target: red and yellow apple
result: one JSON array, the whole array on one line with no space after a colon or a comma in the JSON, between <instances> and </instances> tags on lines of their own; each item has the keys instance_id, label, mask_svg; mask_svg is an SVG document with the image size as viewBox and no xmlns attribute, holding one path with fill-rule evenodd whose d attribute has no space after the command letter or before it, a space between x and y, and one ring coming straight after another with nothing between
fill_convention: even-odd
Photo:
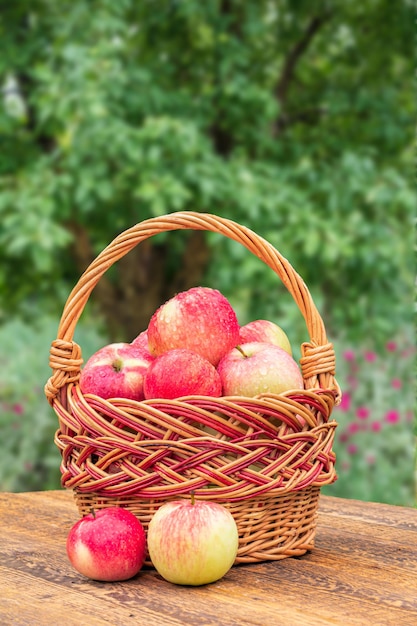
<instances>
[{"instance_id":1,"label":"red and yellow apple","mask_svg":"<svg viewBox=\"0 0 417 626\"><path fill-rule=\"evenodd\" d=\"M187 349L199 354L216 366L224 354L239 343L239 325L235 312L226 298L217 290L205 287L196 287L179 293L157 309L150 320L147 331L150 354L158 356L169 350L180 348Z\"/></svg>"},{"instance_id":2,"label":"red and yellow apple","mask_svg":"<svg viewBox=\"0 0 417 626\"><path fill-rule=\"evenodd\" d=\"M136 575L144 564L146 553L146 536L143 526L133 513L126 509L119 507L109 507L86 515L73 525L67 537L66 548L69 561L78 572L91 579L110 582L126 580Z\"/></svg>"},{"instance_id":3,"label":"red and yellow apple","mask_svg":"<svg viewBox=\"0 0 417 626\"><path fill-rule=\"evenodd\" d=\"M144 374L155 358L145 349L128 343L112 343L100 349L90 357L81 371L80 378L80 390L85 394L89 393L97 395L105 399L120 397L136 400L144 400L143 383Z\"/></svg>"},{"instance_id":4,"label":"red and yellow apple","mask_svg":"<svg viewBox=\"0 0 417 626\"><path fill-rule=\"evenodd\" d=\"M268 320L259 319L252 321L241 327L239 333L240 339L240 343L261 342L271 343L282 348L292 355L292 348L288 337L282 328L273 322Z\"/></svg>"},{"instance_id":5,"label":"red and yellow apple","mask_svg":"<svg viewBox=\"0 0 417 626\"><path fill-rule=\"evenodd\" d=\"M146 399L159 398L174 399L182 396L195 395L202 395L216 397L221 396L222 392L220 377L215 367L206 359L198 354L187 349L172 349L155 358L153 362L149 367L144 378L144 395Z\"/></svg>"},{"instance_id":6,"label":"red and yellow apple","mask_svg":"<svg viewBox=\"0 0 417 626\"><path fill-rule=\"evenodd\" d=\"M192 500L179 500L166 502L156 511L149 524L147 537L149 554L154 567L163 578L175 584L196 586L210 583L218 580L224 576L232 566L236 558L239 540L236 523L230 511L218 503L207 501L196 501Z\"/></svg>"},{"instance_id":7,"label":"red and yellow apple","mask_svg":"<svg viewBox=\"0 0 417 626\"><path fill-rule=\"evenodd\" d=\"M284 349L270 343L256 342L250 342L234 348L222 358L217 368L223 386L223 395L228 396L238 395L248 397L254 397L264 393L272 393L277 394L294 389L303 389L303 378L299 367L295 360Z\"/></svg>"}]
</instances>

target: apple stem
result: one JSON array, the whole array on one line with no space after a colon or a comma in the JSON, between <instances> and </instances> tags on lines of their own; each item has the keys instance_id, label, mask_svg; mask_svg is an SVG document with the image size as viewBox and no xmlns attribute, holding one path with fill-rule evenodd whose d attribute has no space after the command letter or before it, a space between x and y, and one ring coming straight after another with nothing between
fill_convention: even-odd
<instances>
[{"instance_id":1,"label":"apple stem","mask_svg":"<svg viewBox=\"0 0 417 626\"><path fill-rule=\"evenodd\" d=\"M90 509L90 511L94 518L96 518L95 510L92 506Z\"/></svg>"},{"instance_id":2,"label":"apple stem","mask_svg":"<svg viewBox=\"0 0 417 626\"><path fill-rule=\"evenodd\" d=\"M240 345L237 345L235 346L238 351L239 351L246 359L248 355L246 354Z\"/></svg>"},{"instance_id":3,"label":"apple stem","mask_svg":"<svg viewBox=\"0 0 417 626\"><path fill-rule=\"evenodd\" d=\"M121 371L123 367L123 363L122 359L118 358L112 362L112 367L115 372L119 372Z\"/></svg>"},{"instance_id":4,"label":"apple stem","mask_svg":"<svg viewBox=\"0 0 417 626\"><path fill-rule=\"evenodd\" d=\"M193 491L190 492L191 498L191 504L194 505L195 503L195 492Z\"/></svg>"}]
</instances>

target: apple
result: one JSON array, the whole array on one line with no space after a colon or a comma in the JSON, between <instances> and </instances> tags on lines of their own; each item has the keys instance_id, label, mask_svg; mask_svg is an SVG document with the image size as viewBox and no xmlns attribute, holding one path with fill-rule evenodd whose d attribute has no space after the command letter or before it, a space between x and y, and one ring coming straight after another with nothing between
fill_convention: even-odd
<instances>
[{"instance_id":1,"label":"apple","mask_svg":"<svg viewBox=\"0 0 417 626\"><path fill-rule=\"evenodd\" d=\"M157 398L171 399L191 395L201 395L217 397L221 396L222 392L220 377L216 369L208 360L196 353L184 348L170 350L155 358L149 367L144 378L144 395L146 399Z\"/></svg>"},{"instance_id":2,"label":"apple","mask_svg":"<svg viewBox=\"0 0 417 626\"><path fill-rule=\"evenodd\" d=\"M150 364L154 361L154 357L145 349L128 343L112 343L100 349L90 357L81 371L80 380L80 388L83 393L89 393L97 395L105 399L119 397L137 400L144 400L143 387L143 377Z\"/></svg>"},{"instance_id":3,"label":"apple","mask_svg":"<svg viewBox=\"0 0 417 626\"><path fill-rule=\"evenodd\" d=\"M148 549L151 560L156 570L164 579L175 584L197 586L207 584L218 580L224 576L232 566L236 558L239 540L236 523L231 513L222 505L209 501L195 501L192 496L191 500L181 500L169 501L161 506L152 517L148 529Z\"/></svg>"},{"instance_id":4,"label":"apple","mask_svg":"<svg viewBox=\"0 0 417 626\"><path fill-rule=\"evenodd\" d=\"M239 325L235 312L226 298L217 290L205 287L195 287L178 294L159 307L152 316L147 329L149 346L151 354L158 356L171 349L185 348L193 351L208 359L215 367L224 354L239 343Z\"/></svg>"},{"instance_id":5,"label":"apple","mask_svg":"<svg viewBox=\"0 0 417 626\"><path fill-rule=\"evenodd\" d=\"M110 582L126 580L136 575L144 564L146 553L146 536L143 526L133 513L126 509L115 506L96 511L86 515L73 525L67 537L66 548L69 561L78 572L91 579Z\"/></svg>"},{"instance_id":6,"label":"apple","mask_svg":"<svg viewBox=\"0 0 417 626\"><path fill-rule=\"evenodd\" d=\"M282 348L292 355L292 348L288 337L282 328L273 322L272 321L260 319L252 321L241 327L239 333L240 339L240 343L261 342L271 343Z\"/></svg>"},{"instance_id":7,"label":"apple","mask_svg":"<svg viewBox=\"0 0 417 626\"><path fill-rule=\"evenodd\" d=\"M284 349L272 344L263 342L250 342L234 348L222 358L217 368L223 387L223 396L238 395L248 397L253 397L265 393L271 393L278 394L293 389L303 389L303 378L299 367L295 360Z\"/></svg>"},{"instance_id":8,"label":"apple","mask_svg":"<svg viewBox=\"0 0 417 626\"><path fill-rule=\"evenodd\" d=\"M148 351L149 351L148 342L147 330L143 330L145 331L140 332L138 336L132 341L130 345L142 348Z\"/></svg>"}]
</instances>

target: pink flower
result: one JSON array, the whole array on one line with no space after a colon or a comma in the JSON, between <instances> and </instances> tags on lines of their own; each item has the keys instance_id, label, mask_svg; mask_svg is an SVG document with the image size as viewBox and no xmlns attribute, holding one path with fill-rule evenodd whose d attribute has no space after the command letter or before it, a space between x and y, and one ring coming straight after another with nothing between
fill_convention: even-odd
<instances>
[{"instance_id":1,"label":"pink flower","mask_svg":"<svg viewBox=\"0 0 417 626\"><path fill-rule=\"evenodd\" d=\"M374 454L371 453L366 456L366 460L369 466L370 465L374 465L376 461L376 458Z\"/></svg>"},{"instance_id":2,"label":"pink flower","mask_svg":"<svg viewBox=\"0 0 417 626\"><path fill-rule=\"evenodd\" d=\"M399 411L392 410L390 411L388 411L385 416L385 420L387 423L394 424L399 422L400 420L400 416L398 412Z\"/></svg>"},{"instance_id":3,"label":"pink flower","mask_svg":"<svg viewBox=\"0 0 417 626\"><path fill-rule=\"evenodd\" d=\"M368 408L364 407L358 407L357 411L356 412L356 416L360 419L367 419L370 413Z\"/></svg>"},{"instance_id":4,"label":"pink flower","mask_svg":"<svg viewBox=\"0 0 417 626\"><path fill-rule=\"evenodd\" d=\"M15 403L12 407L12 411L16 414L19 415L23 414L24 410L23 405L19 403Z\"/></svg>"},{"instance_id":5,"label":"pink flower","mask_svg":"<svg viewBox=\"0 0 417 626\"><path fill-rule=\"evenodd\" d=\"M386 349L391 352L392 352L396 351L397 347L397 345L395 341L391 340L386 342Z\"/></svg>"},{"instance_id":6,"label":"pink flower","mask_svg":"<svg viewBox=\"0 0 417 626\"><path fill-rule=\"evenodd\" d=\"M352 455L357 453L358 449L357 445L355 444L349 444L347 447L347 452Z\"/></svg>"},{"instance_id":7,"label":"pink flower","mask_svg":"<svg viewBox=\"0 0 417 626\"><path fill-rule=\"evenodd\" d=\"M402 385L402 381L400 379L396 378L394 378L391 382L391 386L395 389L401 389Z\"/></svg>"},{"instance_id":8,"label":"pink flower","mask_svg":"<svg viewBox=\"0 0 417 626\"><path fill-rule=\"evenodd\" d=\"M352 390L356 389L358 385L358 380L356 376L350 375L348 376L347 377L347 381L349 385Z\"/></svg>"},{"instance_id":9,"label":"pink flower","mask_svg":"<svg viewBox=\"0 0 417 626\"><path fill-rule=\"evenodd\" d=\"M351 434L353 434L359 431L360 427L358 423L354 422L348 425L348 432Z\"/></svg>"},{"instance_id":10,"label":"pink flower","mask_svg":"<svg viewBox=\"0 0 417 626\"><path fill-rule=\"evenodd\" d=\"M342 398L339 407L340 410L345 412L349 410L351 402L351 397L349 392L344 392L342 396Z\"/></svg>"},{"instance_id":11,"label":"pink flower","mask_svg":"<svg viewBox=\"0 0 417 626\"><path fill-rule=\"evenodd\" d=\"M355 358L355 354L353 350L346 350L343 354L343 358L347 361L353 361Z\"/></svg>"},{"instance_id":12,"label":"pink flower","mask_svg":"<svg viewBox=\"0 0 417 626\"><path fill-rule=\"evenodd\" d=\"M349 436L347 432L342 432L339 437L339 441L342 443L346 443L348 440Z\"/></svg>"},{"instance_id":13,"label":"pink flower","mask_svg":"<svg viewBox=\"0 0 417 626\"><path fill-rule=\"evenodd\" d=\"M368 362L373 362L375 361L377 356L375 352L371 351L366 351L364 355L365 360Z\"/></svg>"},{"instance_id":14,"label":"pink flower","mask_svg":"<svg viewBox=\"0 0 417 626\"><path fill-rule=\"evenodd\" d=\"M382 426L380 422L379 421L375 421L371 423L371 430L374 432L378 432L381 430Z\"/></svg>"}]
</instances>

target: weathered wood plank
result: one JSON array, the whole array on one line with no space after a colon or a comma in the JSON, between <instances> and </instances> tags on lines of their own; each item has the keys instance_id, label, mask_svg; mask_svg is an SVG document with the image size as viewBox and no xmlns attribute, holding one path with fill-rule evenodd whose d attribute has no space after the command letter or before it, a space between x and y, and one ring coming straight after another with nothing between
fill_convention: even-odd
<instances>
[{"instance_id":1,"label":"weathered wood plank","mask_svg":"<svg viewBox=\"0 0 417 626\"><path fill-rule=\"evenodd\" d=\"M194 588L175 586L161 579L153 569L145 569L132 580L121 583L101 583L84 579L69 564L65 550L66 537L71 526L79 517L70 492L51 492L16 494L0 494L0 579L1 585L0 624L23 626L34 623L41 626L62 622L66 626L86 623L95 626L135 623L156 626L202 625L209 626L281 625L320 626L326 624L389 626L409 626L417 622L417 510L322 497L321 501L315 549L302 557L273 562L236 566L221 580L211 585Z\"/></svg>"}]
</instances>

